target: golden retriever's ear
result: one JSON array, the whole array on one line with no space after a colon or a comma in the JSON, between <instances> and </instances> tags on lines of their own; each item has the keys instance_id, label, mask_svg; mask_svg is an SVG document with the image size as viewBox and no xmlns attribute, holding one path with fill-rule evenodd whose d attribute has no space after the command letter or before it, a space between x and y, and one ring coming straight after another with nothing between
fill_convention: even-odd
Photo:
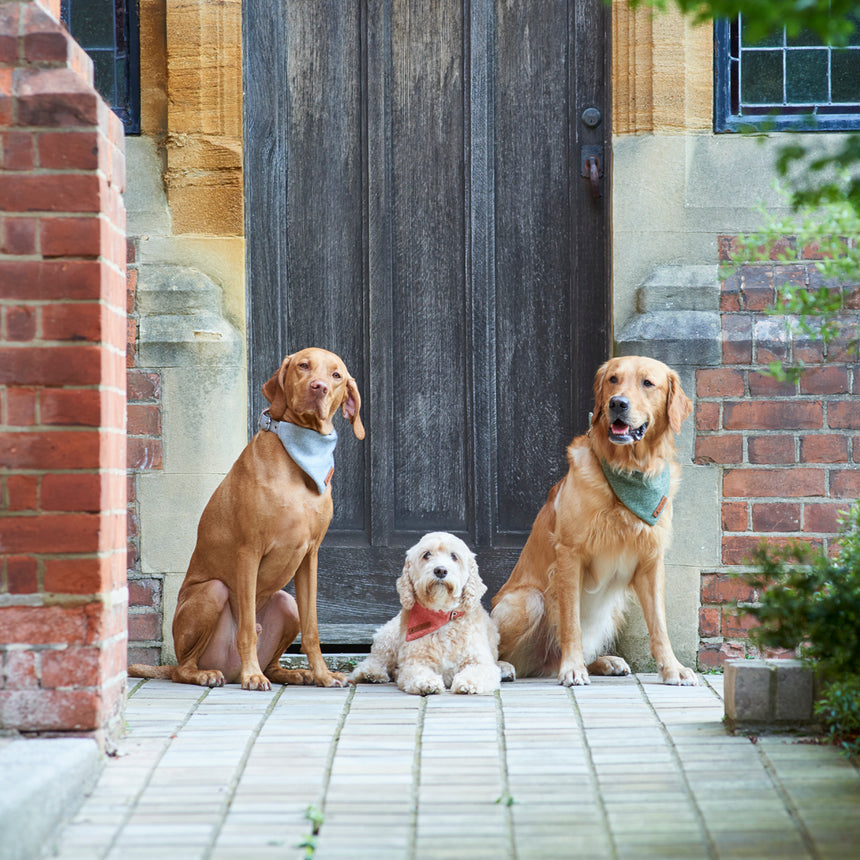
<instances>
[{"instance_id":1,"label":"golden retriever's ear","mask_svg":"<svg viewBox=\"0 0 860 860\"><path fill-rule=\"evenodd\" d=\"M293 355L288 355L283 360L278 370L262 387L262 392L270 404L270 414L273 420L281 420L287 408L286 394L284 388L287 369Z\"/></svg>"},{"instance_id":2,"label":"golden retriever's ear","mask_svg":"<svg viewBox=\"0 0 860 860\"><path fill-rule=\"evenodd\" d=\"M361 405L361 400L355 380L351 376L347 378L346 395L341 407L343 416L351 422L354 435L360 440L365 439L365 430L359 414Z\"/></svg>"},{"instance_id":3,"label":"golden retriever's ear","mask_svg":"<svg viewBox=\"0 0 860 860\"><path fill-rule=\"evenodd\" d=\"M487 592L487 587L480 578L476 559L474 555L470 554L467 562L469 575L465 586L463 590L462 602L469 607L475 607L480 603L481 597Z\"/></svg>"},{"instance_id":4,"label":"golden retriever's ear","mask_svg":"<svg viewBox=\"0 0 860 860\"><path fill-rule=\"evenodd\" d=\"M410 554L407 554L406 560L401 574L396 583L396 587L403 609L409 610L413 607L416 601L416 596L412 582L413 562Z\"/></svg>"},{"instance_id":5,"label":"golden retriever's ear","mask_svg":"<svg viewBox=\"0 0 860 860\"><path fill-rule=\"evenodd\" d=\"M606 361L598 370L595 375L593 388L594 400L594 410L591 421L591 426L596 425L602 416L604 404L602 394L604 382L610 361Z\"/></svg>"},{"instance_id":6,"label":"golden retriever's ear","mask_svg":"<svg viewBox=\"0 0 860 860\"><path fill-rule=\"evenodd\" d=\"M669 390L667 398L667 413L671 429L676 434L680 432L682 423L690 414L692 410L692 403L681 388L680 378L675 371L669 371Z\"/></svg>"}]
</instances>

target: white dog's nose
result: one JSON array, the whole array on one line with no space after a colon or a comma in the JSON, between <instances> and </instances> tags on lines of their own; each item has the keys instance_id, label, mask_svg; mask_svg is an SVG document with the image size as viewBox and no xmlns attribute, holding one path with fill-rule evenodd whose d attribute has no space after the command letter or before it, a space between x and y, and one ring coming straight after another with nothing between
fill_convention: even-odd
<instances>
[{"instance_id":1,"label":"white dog's nose","mask_svg":"<svg viewBox=\"0 0 860 860\"><path fill-rule=\"evenodd\" d=\"M446 568L440 566L435 568L433 572L438 579L442 579L446 578L448 572Z\"/></svg>"}]
</instances>

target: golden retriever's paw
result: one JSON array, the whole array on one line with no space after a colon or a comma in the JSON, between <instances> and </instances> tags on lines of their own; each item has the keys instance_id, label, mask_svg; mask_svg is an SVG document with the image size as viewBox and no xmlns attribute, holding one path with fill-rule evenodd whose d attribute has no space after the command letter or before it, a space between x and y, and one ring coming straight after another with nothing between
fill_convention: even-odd
<instances>
[{"instance_id":1,"label":"golden retriever's paw","mask_svg":"<svg viewBox=\"0 0 860 860\"><path fill-rule=\"evenodd\" d=\"M242 675L241 682L242 689L254 691L267 691L271 689L271 685L268 679L262 672L257 673L256 672L246 675Z\"/></svg>"},{"instance_id":2,"label":"golden retriever's paw","mask_svg":"<svg viewBox=\"0 0 860 860\"><path fill-rule=\"evenodd\" d=\"M500 670L501 676L501 682L514 682L516 679L516 669L512 664L506 661L498 661L497 664Z\"/></svg>"},{"instance_id":3,"label":"golden retriever's paw","mask_svg":"<svg viewBox=\"0 0 860 860\"><path fill-rule=\"evenodd\" d=\"M666 668L662 668L660 672L662 682L667 685L686 686L698 686L698 675L691 669L678 664L677 666L670 669Z\"/></svg>"},{"instance_id":4,"label":"golden retriever's paw","mask_svg":"<svg viewBox=\"0 0 860 860\"><path fill-rule=\"evenodd\" d=\"M565 686L578 686L590 684L590 678L587 670L584 665L566 668L562 667L559 673L558 680L559 684Z\"/></svg>"},{"instance_id":5,"label":"golden retriever's paw","mask_svg":"<svg viewBox=\"0 0 860 860\"><path fill-rule=\"evenodd\" d=\"M631 670L627 662L622 658L611 655L603 655L595 660L588 668L589 673L597 675L608 676L621 676L630 674Z\"/></svg>"}]
</instances>

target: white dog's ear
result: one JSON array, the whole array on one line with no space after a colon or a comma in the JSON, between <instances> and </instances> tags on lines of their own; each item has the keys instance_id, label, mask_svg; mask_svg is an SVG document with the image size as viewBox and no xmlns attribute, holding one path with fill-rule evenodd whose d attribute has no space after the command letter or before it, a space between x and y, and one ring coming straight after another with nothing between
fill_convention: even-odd
<instances>
[{"instance_id":1,"label":"white dog's ear","mask_svg":"<svg viewBox=\"0 0 860 860\"><path fill-rule=\"evenodd\" d=\"M479 604L482 596L486 593L487 589L479 575L477 562L475 556L470 553L468 560L468 578L465 586L463 590L463 602L466 606L473 607Z\"/></svg>"},{"instance_id":2,"label":"white dog's ear","mask_svg":"<svg viewBox=\"0 0 860 860\"><path fill-rule=\"evenodd\" d=\"M401 574L397 581L396 586L402 607L407 610L411 609L414 605L416 601L416 597L412 581L413 561L410 554L407 554L405 563Z\"/></svg>"}]
</instances>

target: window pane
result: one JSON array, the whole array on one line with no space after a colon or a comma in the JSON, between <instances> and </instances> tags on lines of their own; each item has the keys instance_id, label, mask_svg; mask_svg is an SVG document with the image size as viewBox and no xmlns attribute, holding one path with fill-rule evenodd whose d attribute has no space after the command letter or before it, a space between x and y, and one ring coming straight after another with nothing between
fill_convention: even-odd
<instances>
[{"instance_id":1,"label":"window pane","mask_svg":"<svg viewBox=\"0 0 860 860\"><path fill-rule=\"evenodd\" d=\"M851 102L860 103L860 49L832 51L832 101L839 103Z\"/></svg>"},{"instance_id":2,"label":"window pane","mask_svg":"<svg viewBox=\"0 0 860 860\"><path fill-rule=\"evenodd\" d=\"M828 101L828 50L798 50L786 52L786 94L787 102L793 104L813 104Z\"/></svg>"},{"instance_id":3,"label":"window pane","mask_svg":"<svg viewBox=\"0 0 860 860\"><path fill-rule=\"evenodd\" d=\"M783 100L783 85L782 52L776 51L742 51L741 62L741 104L781 104Z\"/></svg>"},{"instance_id":4,"label":"window pane","mask_svg":"<svg viewBox=\"0 0 860 860\"><path fill-rule=\"evenodd\" d=\"M85 3L73 2L71 10L71 31L80 45L86 49L95 48L114 48L114 0L89 0Z\"/></svg>"},{"instance_id":5,"label":"window pane","mask_svg":"<svg viewBox=\"0 0 860 860\"><path fill-rule=\"evenodd\" d=\"M744 47L782 47L784 43L784 30L779 31L768 35L756 42L751 39L748 26L743 20L743 16L741 16L741 42Z\"/></svg>"}]
</instances>

